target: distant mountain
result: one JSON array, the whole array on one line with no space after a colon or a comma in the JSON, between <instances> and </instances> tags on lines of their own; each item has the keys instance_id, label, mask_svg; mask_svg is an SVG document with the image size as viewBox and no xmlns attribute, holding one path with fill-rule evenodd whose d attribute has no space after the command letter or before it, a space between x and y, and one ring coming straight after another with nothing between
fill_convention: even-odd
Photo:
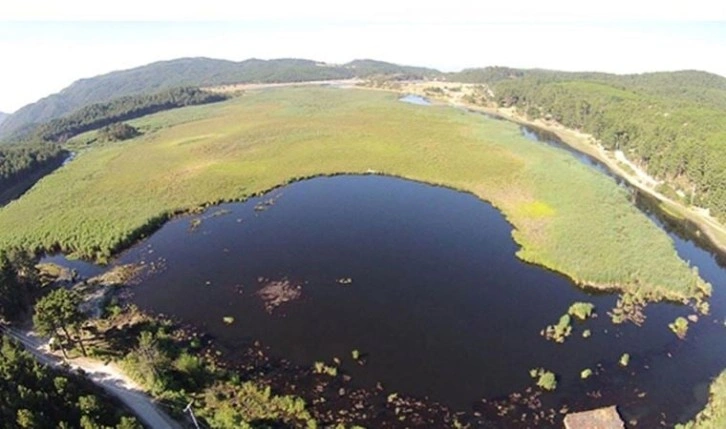
<instances>
[{"instance_id":1,"label":"distant mountain","mask_svg":"<svg viewBox=\"0 0 726 429\"><path fill-rule=\"evenodd\" d=\"M402 75L402 77L413 79L425 77L436 77L443 74L437 70L423 67L405 66L369 59L354 60L342 66L350 70L356 77L367 77L377 75Z\"/></svg>"},{"instance_id":2,"label":"distant mountain","mask_svg":"<svg viewBox=\"0 0 726 429\"><path fill-rule=\"evenodd\" d=\"M2 123L6 118L10 116L9 114L2 112L0 112L0 124L2 124Z\"/></svg>"},{"instance_id":3,"label":"distant mountain","mask_svg":"<svg viewBox=\"0 0 726 429\"><path fill-rule=\"evenodd\" d=\"M0 126L0 137L6 137L35 124L61 117L90 104L107 101L117 97L157 92L166 89L183 86L198 86L240 83L251 83L298 82L398 74L410 79L442 74L434 69L404 66L373 60L357 60L341 65L329 64L303 59L280 59L268 60L250 59L239 62L206 58L183 58L174 60L158 62L127 70L118 71L77 81L61 91L22 108L7 118Z\"/></svg>"}]
</instances>

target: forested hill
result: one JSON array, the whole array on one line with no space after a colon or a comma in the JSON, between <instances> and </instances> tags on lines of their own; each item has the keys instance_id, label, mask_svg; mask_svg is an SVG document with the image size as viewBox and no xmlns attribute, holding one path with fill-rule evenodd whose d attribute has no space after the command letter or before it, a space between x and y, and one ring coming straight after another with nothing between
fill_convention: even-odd
<instances>
[{"instance_id":1,"label":"forested hill","mask_svg":"<svg viewBox=\"0 0 726 429\"><path fill-rule=\"evenodd\" d=\"M400 74L410 78L440 75L439 71L423 68L401 66L389 63L369 60L358 60L342 65L332 65L309 60L295 59L283 59L267 60L251 59L239 62L205 58L186 58L159 62L136 68L114 72L92 78L79 80L63 90L22 108L10 116L0 126L0 137L6 137L33 123L41 123L61 117L88 105L106 101L123 96L153 93L172 88L184 86L202 86L235 83L258 82L262 83L310 81L362 77L381 74Z\"/></svg>"},{"instance_id":2,"label":"forested hill","mask_svg":"<svg viewBox=\"0 0 726 429\"><path fill-rule=\"evenodd\" d=\"M29 128L26 135L17 137L32 141L55 142L63 142L68 139L83 132L103 127L111 124L136 118L161 111L188 106L212 103L226 100L227 96L191 87L184 87L162 91L158 93L119 97L107 102L91 104L61 118L55 119L33 128Z\"/></svg>"},{"instance_id":3,"label":"forested hill","mask_svg":"<svg viewBox=\"0 0 726 429\"><path fill-rule=\"evenodd\" d=\"M651 174L667 181L684 195L686 200L709 208L722 219L726 218L726 78L699 71L662 72L633 75L616 75L600 73L572 73L541 70L520 70L501 68L467 70L447 77L452 80L489 84L497 103L502 106L514 106L531 118L544 117L553 119L568 127L582 130L595 136L608 148L623 150L629 158L636 160ZM664 186L661 190L678 197L670 188Z\"/></svg>"}]
</instances>

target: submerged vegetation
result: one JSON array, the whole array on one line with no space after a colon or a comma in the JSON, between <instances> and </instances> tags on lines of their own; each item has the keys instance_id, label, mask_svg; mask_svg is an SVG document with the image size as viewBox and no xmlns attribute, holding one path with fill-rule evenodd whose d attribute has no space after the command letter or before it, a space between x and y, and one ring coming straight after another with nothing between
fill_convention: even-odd
<instances>
[{"instance_id":1,"label":"submerged vegetation","mask_svg":"<svg viewBox=\"0 0 726 429\"><path fill-rule=\"evenodd\" d=\"M18 246L36 251L51 250L102 261L158 227L173 214L220 201L240 200L292 181L323 174L378 172L469 191L499 207L515 227L514 238L522 247L517 256L567 274L582 285L640 291L649 299L686 299L703 295L704 283L678 257L668 237L628 202L628 194L608 179L571 159L567 154L522 138L516 125L501 121L490 121L452 108L410 106L389 94L367 91L310 88L263 91L213 105L191 107L131 121L144 135L121 145L98 146L80 154L74 162L44 180L22 199L0 210L0 247Z\"/></svg>"}]
</instances>

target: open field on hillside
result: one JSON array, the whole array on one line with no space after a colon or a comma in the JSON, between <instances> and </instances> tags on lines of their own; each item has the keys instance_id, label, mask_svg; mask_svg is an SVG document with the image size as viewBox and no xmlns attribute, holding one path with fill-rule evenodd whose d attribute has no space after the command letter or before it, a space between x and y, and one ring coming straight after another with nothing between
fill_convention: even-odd
<instances>
[{"instance_id":1,"label":"open field on hillside","mask_svg":"<svg viewBox=\"0 0 726 429\"><path fill-rule=\"evenodd\" d=\"M165 112L130 122L147 133L131 141L93 146L79 154L76 160L44 179L21 199L0 210L0 245L62 250L83 257L103 260L161 224L170 215L209 203L244 198L298 178L323 174L379 172L469 191L500 208L515 227L514 238L522 247L519 257L564 273L582 284L640 292L652 299L664 298L679 299L696 296L705 285L677 255L669 238L629 203L627 192L605 177L583 165L565 153L521 138L516 124L492 120L444 106L421 107L398 102L394 94L349 89L317 88L287 88L254 92L223 103Z\"/></svg>"}]
</instances>

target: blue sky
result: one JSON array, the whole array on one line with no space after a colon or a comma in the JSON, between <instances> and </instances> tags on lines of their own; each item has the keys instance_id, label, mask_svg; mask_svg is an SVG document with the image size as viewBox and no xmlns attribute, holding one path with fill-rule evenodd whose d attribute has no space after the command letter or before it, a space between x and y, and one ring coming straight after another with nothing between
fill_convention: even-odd
<instances>
[{"instance_id":1,"label":"blue sky","mask_svg":"<svg viewBox=\"0 0 726 429\"><path fill-rule=\"evenodd\" d=\"M93 8L91 3L84 14L73 15L71 8L54 10L54 5L68 2L49 2L38 16L31 10L3 11L3 18L24 20L19 22L0 21L0 52L3 58L0 74L0 111L9 112L63 88L78 79L160 60L192 56L203 56L228 59L295 57L338 63L358 58L370 58L449 70L492 65L631 73L661 70L701 69L726 76L726 16L720 11L699 10L702 15L725 19L721 22L683 22L644 19L652 17L636 7L630 18L617 15L611 8L580 13L576 10L558 14L547 8L552 3L534 2L525 10L521 5L492 9L483 2L466 2L451 0L438 7L420 6L423 2L369 0L366 11L344 9L339 2L324 0L301 3L272 1L261 7L248 7L240 11L230 2L225 7L211 8L218 0L199 2L214 12L177 8L170 14L161 9L155 16L153 6L148 17L126 16L122 11ZM95 22L88 19L136 19L149 17L153 20L142 22ZM53 12L77 20L70 22L53 22ZM181 20L177 22L159 22L152 19L170 16ZM122 10L134 10L134 0L128 0ZM673 9L674 14L685 17L686 12ZM657 17L669 18L662 9ZM196 18L213 21L194 22Z\"/></svg>"}]
</instances>

